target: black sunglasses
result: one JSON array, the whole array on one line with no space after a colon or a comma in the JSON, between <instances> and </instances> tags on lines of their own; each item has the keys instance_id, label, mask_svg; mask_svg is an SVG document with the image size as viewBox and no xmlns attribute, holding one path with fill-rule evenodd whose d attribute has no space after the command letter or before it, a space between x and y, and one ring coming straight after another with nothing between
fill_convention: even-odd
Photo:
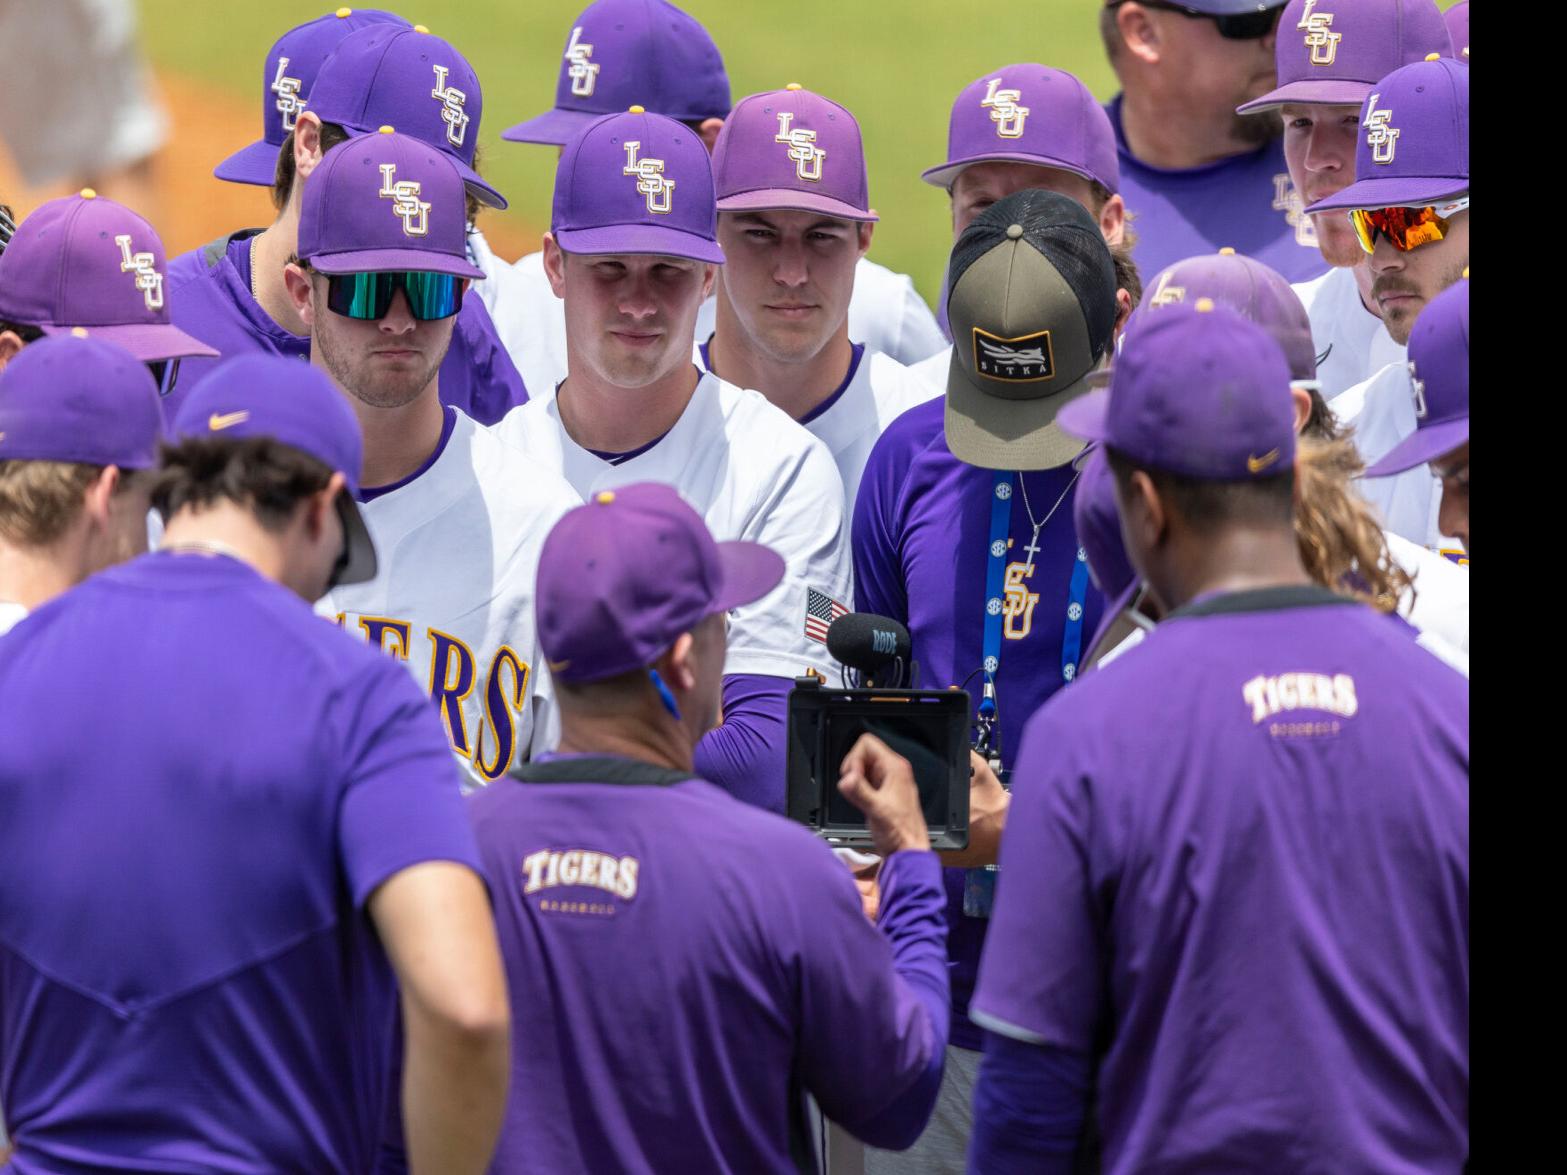
<instances>
[{"instance_id":1,"label":"black sunglasses","mask_svg":"<svg viewBox=\"0 0 1567 1175\"><path fill-rule=\"evenodd\" d=\"M425 271L393 271L389 272L362 272L328 276L327 306L338 315L361 320L379 320L389 312L395 293L401 289L404 293L412 316L419 321L439 320L457 314L461 307L467 281L454 275Z\"/></svg>"},{"instance_id":2,"label":"black sunglasses","mask_svg":"<svg viewBox=\"0 0 1567 1175\"><path fill-rule=\"evenodd\" d=\"M146 366L157 384L161 396L168 396L173 389L177 380L181 362L180 357L170 359L146 361Z\"/></svg>"},{"instance_id":3,"label":"black sunglasses","mask_svg":"<svg viewBox=\"0 0 1567 1175\"><path fill-rule=\"evenodd\" d=\"M1135 0L1145 8L1168 11L1192 18L1213 19L1222 38L1234 40L1254 40L1268 35L1275 27L1285 5L1272 6L1262 10L1237 14L1212 14L1198 11L1184 5L1168 3L1163 0ZM1109 7L1117 7L1129 0L1113 0Z\"/></svg>"}]
</instances>

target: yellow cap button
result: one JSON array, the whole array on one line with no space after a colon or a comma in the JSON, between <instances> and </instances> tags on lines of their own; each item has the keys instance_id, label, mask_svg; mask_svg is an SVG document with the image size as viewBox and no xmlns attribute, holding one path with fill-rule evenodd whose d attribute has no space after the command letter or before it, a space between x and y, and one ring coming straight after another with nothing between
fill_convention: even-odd
<instances>
[{"instance_id":1,"label":"yellow cap button","mask_svg":"<svg viewBox=\"0 0 1567 1175\"><path fill-rule=\"evenodd\" d=\"M413 26L415 33L428 34L430 30L425 26L421 24L416 24Z\"/></svg>"},{"instance_id":2,"label":"yellow cap button","mask_svg":"<svg viewBox=\"0 0 1567 1175\"><path fill-rule=\"evenodd\" d=\"M595 503L607 505L612 503L615 499L615 495L613 491L606 490L601 492L595 496Z\"/></svg>"},{"instance_id":3,"label":"yellow cap button","mask_svg":"<svg viewBox=\"0 0 1567 1175\"><path fill-rule=\"evenodd\" d=\"M88 331L86 328L78 327L73 327L70 332L73 337L82 338L88 337Z\"/></svg>"},{"instance_id":4,"label":"yellow cap button","mask_svg":"<svg viewBox=\"0 0 1567 1175\"><path fill-rule=\"evenodd\" d=\"M390 134L395 133L395 128L390 125L381 125L378 129L378 133L383 134Z\"/></svg>"},{"instance_id":5,"label":"yellow cap button","mask_svg":"<svg viewBox=\"0 0 1567 1175\"><path fill-rule=\"evenodd\" d=\"M1224 256L1232 256L1236 254L1236 250L1232 247L1225 246L1219 249L1219 255Z\"/></svg>"},{"instance_id":6,"label":"yellow cap button","mask_svg":"<svg viewBox=\"0 0 1567 1175\"><path fill-rule=\"evenodd\" d=\"M1425 56L1424 60L1428 62L1438 60L1441 55L1435 52L1433 52Z\"/></svg>"},{"instance_id":7,"label":"yellow cap button","mask_svg":"<svg viewBox=\"0 0 1567 1175\"><path fill-rule=\"evenodd\" d=\"M334 15L340 19L349 17L353 12L352 8L344 6L337 9Z\"/></svg>"},{"instance_id":8,"label":"yellow cap button","mask_svg":"<svg viewBox=\"0 0 1567 1175\"><path fill-rule=\"evenodd\" d=\"M628 112L634 114L641 114L645 113L645 108L640 105L633 105L628 108Z\"/></svg>"},{"instance_id":9,"label":"yellow cap button","mask_svg":"<svg viewBox=\"0 0 1567 1175\"><path fill-rule=\"evenodd\" d=\"M1468 279L1470 275L1468 265L1463 270L1461 275L1463 279Z\"/></svg>"},{"instance_id":10,"label":"yellow cap button","mask_svg":"<svg viewBox=\"0 0 1567 1175\"><path fill-rule=\"evenodd\" d=\"M1195 304L1195 311L1204 313L1211 312L1214 308L1214 303L1211 298L1203 297L1197 300Z\"/></svg>"},{"instance_id":11,"label":"yellow cap button","mask_svg":"<svg viewBox=\"0 0 1567 1175\"><path fill-rule=\"evenodd\" d=\"M97 195L96 191L91 187L81 189L80 194L81 198L86 199L94 199Z\"/></svg>"},{"instance_id":12,"label":"yellow cap button","mask_svg":"<svg viewBox=\"0 0 1567 1175\"><path fill-rule=\"evenodd\" d=\"M786 83L785 89L791 91L798 91L803 89L802 84L795 82Z\"/></svg>"}]
</instances>

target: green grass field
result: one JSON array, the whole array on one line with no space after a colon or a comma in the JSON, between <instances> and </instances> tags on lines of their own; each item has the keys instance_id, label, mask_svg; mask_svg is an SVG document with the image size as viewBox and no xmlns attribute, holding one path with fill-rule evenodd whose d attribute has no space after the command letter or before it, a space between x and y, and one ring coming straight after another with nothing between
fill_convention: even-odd
<instances>
[{"instance_id":1,"label":"green grass field","mask_svg":"<svg viewBox=\"0 0 1567 1175\"><path fill-rule=\"evenodd\" d=\"M871 255L892 268L912 275L926 297L935 297L951 240L945 193L919 181L919 171L943 161L950 104L963 86L997 64L1033 60L1074 71L1102 98L1115 90L1097 35L1098 0L1036 0L1009 9L936 0L801 0L771 5L752 0L691 0L681 5L710 29L724 57L735 97L797 81L846 105L860 120L868 154L872 203L882 216ZM469 58L483 83L482 168L512 202L507 213L486 212L538 232L547 227L555 155L549 148L503 142L502 129L551 106L562 48L584 0L544 3L521 0L427 0L396 9L450 41ZM259 121L263 56L278 34L331 8L322 0L275 0L268 4L225 2L198 6L178 0L143 0L144 42L157 68L223 87L255 102Z\"/></svg>"}]
</instances>

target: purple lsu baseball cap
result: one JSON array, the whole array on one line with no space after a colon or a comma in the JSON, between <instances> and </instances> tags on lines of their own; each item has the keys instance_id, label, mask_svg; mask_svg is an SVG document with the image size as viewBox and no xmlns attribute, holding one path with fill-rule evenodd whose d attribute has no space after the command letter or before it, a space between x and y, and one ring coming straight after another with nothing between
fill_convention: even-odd
<instances>
[{"instance_id":1,"label":"purple lsu baseball cap","mask_svg":"<svg viewBox=\"0 0 1567 1175\"><path fill-rule=\"evenodd\" d=\"M738 102L719 134L711 157L718 211L783 209L800 210L853 221L872 222L880 218L869 207L867 173L859 127L850 111L836 103L790 82L784 89L751 95Z\"/></svg>"},{"instance_id":2,"label":"purple lsu baseball cap","mask_svg":"<svg viewBox=\"0 0 1567 1175\"><path fill-rule=\"evenodd\" d=\"M1436 58L1401 67L1383 78L1366 100L1360 116L1360 139L1356 150L1355 183L1305 209L1309 213L1340 209L1424 206L1469 191L1469 67L1451 58Z\"/></svg>"},{"instance_id":3,"label":"purple lsu baseball cap","mask_svg":"<svg viewBox=\"0 0 1567 1175\"><path fill-rule=\"evenodd\" d=\"M769 547L749 542L715 542L702 518L667 484L639 483L597 493L589 502L568 512L554 525L541 550L536 588L537 635L554 679L565 682L592 682L647 667L705 617L760 600L780 583L786 570L783 558Z\"/></svg>"},{"instance_id":4,"label":"purple lsu baseball cap","mask_svg":"<svg viewBox=\"0 0 1567 1175\"><path fill-rule=\"evenodd\" d=\"M401 270L427 271L475 279L485 276L467 257L465 199L462 177L450 156L387 126L375 134L361 135L329 150L304 184L298 236L297 254L324 275Z\"/></svg>"},{"instance_id":5,"label":"purple lsu baseball cap","mask_svg":"<svg viewBox=\"0 0 1567 1175\"><path fill-rule=\"evenodd\" d=\"M553 109L503 131L503 140L564 146L591 121L603 115L624 111L633 105L688 123L727 116L730 109L730 84L716 44L698 21L664 0L598 0L578 15L565 44Z\"/></svg>"},{"instance_id":6,"label":"purple lsu baseball cap","mask_svg":"<svg viewBox=\"0 0 1567 1175\"><path fill-rule=\"evenodd\" d=\"M357 505L363 459L360 425L346 401L322 370L276 354L250 353L220 362L197 381L177 410L170 431L178 439L217 436L230 441L265 436L304 453L344 476L346 484L336 503L348 546L348 564L337 580L340 585L367 582L376 576L377 560L374 544Z\"/></svg>"},{"instance_id":7,"label":"purple lsu baseball cap","mask_svg":"<svg viewBox=\"0 0 1567 1175\"><path fill-rule=\"evenodd\" d=\"M405 18L382 10L343 7L286 31L271 48L263 63L262 92L263 137L229 156L214 169L216 179L270 187L274 181L279 151L287 135L293 131L298 113L307 107L308 95L323 61L349 33L372 24L386 23L410 28Z\"/></svg>"},{"instance_id":8,"label":"purple lsu baseball cap","mask_svg":"<svg viewBox=\"0 0 1567 1175\"><path fill-rule=\"evenodd\" d=\"M84 188L80 194L47 201L21 222L0 258L0 320L39 327L47 335L66 333L80 326L95 337L118 345L145 362L193 356L216 357L219 353L173 325L165 297L166 256L162 242L146 219L122 205Z\"/></svg>"},{"instance_id":9,"label":"purple lsu baseball cap","mask_svg":"<svg viewBox=\"0 0 1567 1175\"><path fill-rule=\"evenodd\" d=\"M44 338L23 349L0 373L0 460L45 460L140 470L156 467L157 445L165 430L158 388L146 366L122 347L83 334Z\"/></svg>"},{"instance_id":10,"label":"purple lsu baseball cap","mask_svg":"<svg viewBox=\"0 0 1567 1175\"><path fill-rule=\"evenodd\" d=\"M1277 342L1263 328L1213 300L1204 297L1189 305L1181 303L1146 316L1135 335L1128 335L1112 369L1110 386L1063 406L1058 418L1062 431L1099 443L1148 466L1200 480L1237 481L1276 475L1293 467L1296 442L1288 366Z\"/></svg>"},{"instance_id":11,"label":"purple lsu baseball cap","mask_svg":"<svg viewBox=\"0 0 1567 1175\"><path fill-rule=\"evenodd\" d=\"M1238 113L1247 114L1272 109L1287 103L1361 105L1377 82L1397 68L1425 60L1430 53L1451 56L1451 42L1443 17L1434 0L1291 0L1280 19L1275 51L1278 85L1274 90L1237 108Z\"/></svg>"},{"instance_id":12,"label":"purple lsu baseball cap","mask_svg":"<svg viewBox=\"0 0 1567 1175\"><path fill-rule=\"evenodd\" d=\"M1447 9L1443 15L1449 32L1454 56L1467 64L1469 60L1469 0L1460 0L1460 2Z\"/></svg>"},{"instance_id":13,"label":"purple lsu baseball cap","mask_svg":"<svg viewBox=\"0 0 1567 1175\"><path fill-rule=\"evenodd\" d=\"M1416 320L1408 342L1408 365L1417 429L1364 472L1366 477L1382 477L1400 473L1444 456L1469 441L1469 282L1465 277L1434 298Z\"/></svg>"},{"instance_id":14,"label":"purple lsu baseball cap","mask_svg":"<svg viewBox=\"0 0 1567 1175\"><path fill-rule=\"evenodd\" d=\"M1288 363L1292 384L1316 384L1316 353L1309 317L1299 297L1285 278L1269 266L1226 247L1215 254L1205 254L1182 260L1162 270L1144 292L1136 322L1145 323L1149 311L1206 297L1237 312L1264 328L1281 347ZM1130 334L1131 322L1123 334Z\"/></svg>"},{"instance_id":15,"label":"purple lsu baseball cap","mask_svg":"<svg viewBox=\"0 0 1567 1175\"><path fill-rule=\"evenodd\" d=\"M363 27L345 36L322 64L309 96L309 108L324 122L337 123L352 132L367 133L387 124L440 150L454 161L464 181L483 204L505 210L508 202L473 169L482 112L482 95L478 78L466 59L449 43L420 25L405 27L383 23Z\"/></svg>"},{"instance_id":16,"label":"purple lsu baseball cap","mask_svg":"<svg viewBox=\"0 0 1567 1175\"><path fill-rule=\"evenodd\" d=\"M922 173L924 182L949 189L960 171L973 164L992 161L1011 162L1064 170L1101 184L1113 194L1120 190L1120 174L1115 135L1107 114L1083 83L1069 72L1032 63L1009 65L983 75L960 92L951 110L947 161Z\"/></svg>"},{"instance_id":17,"label":"purple lsu baseball cap","mask_svg":"<svg viewBox=\"0 0 1567 1175\"><path fill-rule=\"evenodd\" d=\"M1114 478L1102 447L1095 446L1082 459L1073 505L1074 526L1080 543L1086 554L1090 571L1107 600L1119 597L1135 582L1136 575L1126 554L1114 492Z\"/></svg>"},{"instance_id":18,"label":"purple lsu baseball cap","mask_svg":"<svg viewBox=\"0 0 1567 1175\"><path fill-rule=\"evenodd\" d=\"M599 117L568 144L559 159L554 188L551 231L559 247L570 254L655 254L721 265L725 259L716 238L716 213L711 163L707 149L696 134L673 119L634 107L629 112Z\"/></svg>"}]
</instances>

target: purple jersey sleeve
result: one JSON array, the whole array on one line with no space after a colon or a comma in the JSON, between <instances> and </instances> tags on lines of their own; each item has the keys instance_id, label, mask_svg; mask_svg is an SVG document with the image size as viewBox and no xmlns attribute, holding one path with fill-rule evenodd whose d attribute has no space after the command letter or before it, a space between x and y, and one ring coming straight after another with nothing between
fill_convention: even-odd
<instances>
[{"instance_id":1,"label":"purple jersey sleeve","mask_svg":"<svg viewBox=\"0 0 1567 1175\"><path fill-rule=\"evenodd\" d=\"M388 658L350 679L340 704L341 727L336 736L350 768L339 815L339 839L348 883L356 905L363 905L377 887L397 872L425 861L445 860L467 865L482 876L476 843L462 803L458 774L434 710L398 662Z\"/></svg>"},{"instance_id":2,"label":"purple jersey sleeve","mask_svg":"<svg viewBox=\"0 0 1567 1175\"><path fill-rule=\"evenodd\" d=\"M946 969L944 895L938 858L931 852L899 852L882 864L882 895L877 934L866 921L859 895L846 869L829 903L811 913L813 924L806 933L800 980L802 1039L799 1055L802 1079L826 1115L866 1143L895 1150L910 1146L923 1130L939 1092L949 1024L949 993Z\"/></svg>"},{"instance_id":3,"label":"purple jersey sleeve","mask_svg":"<svg viewBox=\"0 0 1567 1175\"><path fill-rule=\"evenodd\" d=\"M1089 780L1074 767L1073 731L1061 727L1048 705L1027 724L1013 774L1013 797L999 859L1001 878L969 1016L985 1028L1020 1041L1090 1052L1102 1009L1104 962L1099 945L1101 891L1092 878L1096 829Z\"/></svg>"},{"instance_id":4,"label":"purple jersey sleeve","mask_svg":"<svg viewBox=\"0 0 1567 1175\"><path fill-rule=\"evenodd\" d=\"M991 1033L987 1037L974 1095L974 1128L970 1140L967 1170L997 1175L1071 1175L1089 1101L1093 1067L1087 1054L1024 1043Z\"/></svg>"},{"instance_id":5,"label":"purple jersey sleeve","mask_svg":"<svg viewBox=\"0 0 1567 1175\"><path fill-rule=\"evenodd\" d=\"M723 686L723 723L701 739L695 751L695 775L718 786L744 802L783 815L786 806L787 696L794 686L791 679L751 674L725 675Z\"/></svg>"},{"instance_id":6,"label":"purple jersey sleeve","mask_svg":"<svg viewBox=\"0 0 1567 1175\"><path fill-rule=\"evenodd\" d=\"M908 605L905 581L899 555L897 509L907 466L900 449L891 443L897 437L884 434L867 459L853 511L851 538L855 607L857 611L887 616L907 623Z\"/></svg>"}]
</instances>

